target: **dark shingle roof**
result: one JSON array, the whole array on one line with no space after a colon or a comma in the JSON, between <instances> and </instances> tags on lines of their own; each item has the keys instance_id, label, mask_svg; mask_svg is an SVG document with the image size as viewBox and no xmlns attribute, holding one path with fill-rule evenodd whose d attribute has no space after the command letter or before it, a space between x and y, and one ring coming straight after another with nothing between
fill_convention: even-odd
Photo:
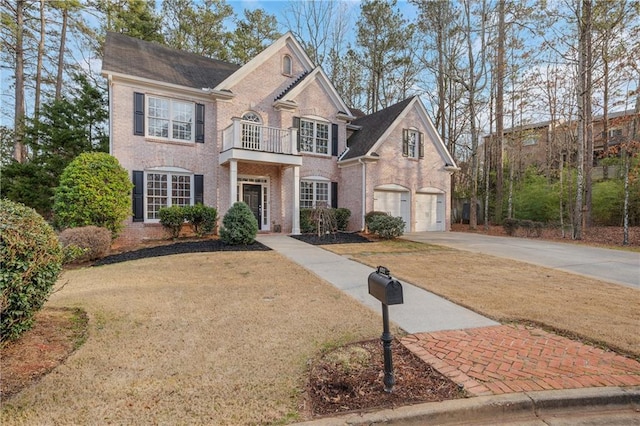
<instances>
[{"instance_id":1,"label":"dark shingle roof","mask_svg":"<svg viewBox=\"0 0 640 426\"><path fill-rule=\"evenodd\" d=\"M363 127L350 136L347 142L349 149L342 160L360 157L367 154L369 151L382 135L392 124L413 99L412 97L372 114L356 119L351 124Z\"/></svg>"},{"instance_id":2,"label":"dark shingle roof","mask_svg":"<svg viewBox=\"0 0 640 426\"><path fill-rule=\"evenodd\" d=\"M233 64L170 48L156 43L149 42L108 31L105 43L102 67L103 72L115 72L144 78L157 81L195 88L214 88L241 67Z\"/></svg>"}]
</instances>

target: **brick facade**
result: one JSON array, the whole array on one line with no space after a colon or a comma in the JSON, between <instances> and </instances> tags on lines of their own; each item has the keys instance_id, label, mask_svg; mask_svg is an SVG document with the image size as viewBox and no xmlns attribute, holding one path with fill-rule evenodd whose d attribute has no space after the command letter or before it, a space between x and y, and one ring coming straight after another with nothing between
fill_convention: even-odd
<instances>
[{"instance_id":1,"label":"brick facade","mask_svg":"<svg viewBox=\"0 0 640 426\"><path fill-rule=\"evenodd\" d=\"M202 175L204 205L216 207L221 219L231 205L233 193L240 201L246 185L260 186L262 215L266 218L262 230L290 233L295 230L299 182L308 179L332 183L330 188L337 189L338 206L349 208L352 213L349 230L363 229L362 219L365 213L373 209L373 191L380 185L393 184L408 188L413 199L416 193L428 189L446 194L446 229L449 229L450 170L445 170L447 153L442 153L442 143L432 130L420 103L413 102L410 110L394 123L385 140L377 144L375 162L370 157L364 161L339 161L336 155L344 152L347 147L347 138L354 130L346 127L354 119L321 70L313 68L294 38L288 34L243 67L233 73L216 88L178 87L173 84L109 72L110 63L103 64L103 75L109 79L111 131L111 152L132 175L134 171L168 170L189 175ZM204 143L175 141L134 135L134 92L204 105ZM229 147L234 121L249 112L259 115L264 132L272 131L293 138L294 116L327 124L330 130L328 154L272 152L248 151L243 153ZM167 237L161 225L146 218L142 221L128 220L120 242L127 243ZM424 158L414 159L402 156L402 128L415 128L426 134ZM292 75L283 74L282 65L285 55L292 59ZM337 130L337 152L332 152L332 133ZM367 186L362 185L364 172ZM411 218L416 214L412 205Z\"/></svg>"}]
</instances>

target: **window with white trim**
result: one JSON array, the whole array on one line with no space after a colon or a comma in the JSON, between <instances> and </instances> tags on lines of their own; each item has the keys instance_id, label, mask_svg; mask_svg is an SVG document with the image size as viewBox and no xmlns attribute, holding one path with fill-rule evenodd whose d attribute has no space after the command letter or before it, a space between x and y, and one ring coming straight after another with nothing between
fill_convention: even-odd
<instances>
[{"instance_id":1,"label":"window with white trim","mask_svg":"<svg viewBox=\"0 0 640 426\"><path fill-rule=\"evenodd\" d=\"M151 171L146 173L146 213L145 218L148 220L159 220L159 210L163 207L192 205L194 196L193 175L189 174L159 171Z\"/></svg>"},{"instance_id":2,"label":"window with white trim","mask_svg":"<svg viewBox=\"0 0 640 426\"><path fill-rule=\"evenodd\" d=\"M157 138L162 138L171 140L188 141L194 141L194 136L193 125L195 113L195 104L192 102L188 102L172 99L151 96L147 96L147 136Z\"/></svg>"},{"instance_id":3,"label":"window with white trim","mask_svg":"<svg viewBox=\"0 0 640 426\"><path fill-rule=\"evenodd\" d=\"M301 180L300 185L300 208L328 207L330 198L329 190L330 186L330 182L322 181Z\"/></svg>"},{"instance_id":4,"label":"window with white trim","mask_svg":"<svg viewBox=\"0 0 640 426\"><path fill-rule=\"evenodd\" d=\"M300 119L300 151L305 152L309 152L321 154L328 154L329 141L330 137L330 127L329 123L305 119Z\"/></svg>"}]
</instances>

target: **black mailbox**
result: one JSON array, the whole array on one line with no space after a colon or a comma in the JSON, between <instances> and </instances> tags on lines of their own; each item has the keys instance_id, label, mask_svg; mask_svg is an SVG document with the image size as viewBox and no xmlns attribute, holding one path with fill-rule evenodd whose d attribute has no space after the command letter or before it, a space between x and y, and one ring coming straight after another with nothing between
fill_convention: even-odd
<instances>
[{"instance_id":1,"label":"black mailbox","mask_svg":"<svg viewBox=\"0 0 640 426\"><path fill-rule=\"evenodd\" d=\"M371 273L368 278L368 284L369 294L379 300L385 305L403 304L403 293L401 283L391 277L387 268L379 266L376 272Z\"/></svg>"}]
</instances>

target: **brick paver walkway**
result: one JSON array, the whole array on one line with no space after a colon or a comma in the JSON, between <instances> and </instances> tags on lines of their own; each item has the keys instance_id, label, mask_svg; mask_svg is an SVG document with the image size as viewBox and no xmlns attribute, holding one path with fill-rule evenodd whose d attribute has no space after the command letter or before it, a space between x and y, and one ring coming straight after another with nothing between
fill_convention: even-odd
<instances>
[{"instance_id":1,"label":"brick paver walkway","mask_svg":"<svg viewBox=\"0 0 640 426\"><path fill-rule=\"evenodd\" d=\"M640 363L632 359L538 329L517 325L501 325L489 327L416 334L403 337L401 343L441 373L460 384L472 395L488 395L527 391L609 386L640 386Z\"/></svg>"}]
</instances>

